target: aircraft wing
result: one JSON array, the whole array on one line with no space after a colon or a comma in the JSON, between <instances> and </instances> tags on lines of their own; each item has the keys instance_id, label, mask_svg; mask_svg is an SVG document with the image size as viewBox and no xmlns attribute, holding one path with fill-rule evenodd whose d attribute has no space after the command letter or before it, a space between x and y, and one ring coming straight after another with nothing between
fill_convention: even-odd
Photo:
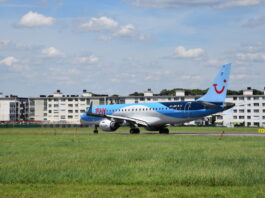
<instances>
[{"instance_id":1,"label":"aircraft wing","mask_svg":"<svg viewBox=\"0 0 265 198\"><path fill-rule=\"evenodd\" d=\"M102 114L98 114L87 112L88 117L89 116L100 117L105 118L112 119L120 121L126 121L134 124L141 125L147 127L149 126L147 122L143 120L134 118L126 117L122 116L108 115Z\"/></svg>"}]
</instances>

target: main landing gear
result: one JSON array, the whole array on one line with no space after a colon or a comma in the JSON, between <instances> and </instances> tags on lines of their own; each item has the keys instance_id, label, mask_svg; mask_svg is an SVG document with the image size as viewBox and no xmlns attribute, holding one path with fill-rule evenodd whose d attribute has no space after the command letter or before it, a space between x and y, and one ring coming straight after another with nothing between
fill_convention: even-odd
<instances>
[{"instance_id":1,"label":"main landing gear","mask_svg":"<svg viewBox=\"0 0 265 198\"><path fill-rule=\"evenodd\" d=\"M130 130L130 134L139 134L140 133L140 129L138 128L131 128Z\"/></svg>"},{"instance_id":2,"label":"main landing gear","mask_svg":"<svg viewBox=\"0 0 265 198\"><path fill-rule=\"evenodd\" d=\"M98 134L98 130L96 124L93 131L94 134Z\"/></svg>"},{"instance_id":3,"label":"main landing gear","mask_svg":"<svg viewBox=\"0 0 265 198\"><path fill-rule=\"evenodd\" d=\"M167 128L161 128L160 130L159 128L159 133L162 134L169 134L169 129Z\"/></svg>"}]
</instances>

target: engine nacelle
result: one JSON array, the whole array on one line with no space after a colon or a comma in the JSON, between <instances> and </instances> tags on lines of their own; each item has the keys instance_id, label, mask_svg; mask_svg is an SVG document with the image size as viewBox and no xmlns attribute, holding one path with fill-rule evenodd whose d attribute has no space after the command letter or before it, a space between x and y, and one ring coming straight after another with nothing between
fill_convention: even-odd
<instances>
[{"instance_id":1,"label":"engine nacelle","mask_svg":"<svg viewBox=\"0 0 265 198\"><path fill-rule=\"evenodd\" d=\"M116 122L112 121L108 119L103 119L101 122L100 120L99 127L100 128L104 131L114 131L120 127L120 124Z\"/></svg>"}]
</instances>

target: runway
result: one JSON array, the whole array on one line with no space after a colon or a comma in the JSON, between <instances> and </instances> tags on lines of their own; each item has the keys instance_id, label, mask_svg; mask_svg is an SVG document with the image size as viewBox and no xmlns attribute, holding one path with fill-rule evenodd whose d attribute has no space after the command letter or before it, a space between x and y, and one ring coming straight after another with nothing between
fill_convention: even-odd
<instances>
[{"instance_id":1,"label":"runway","mask_svg":"<svg viewBox=\"0 0 265 198\"><path fill-rule=\"evenodd\" d=\"M196 136L221 136L226 137L224 136L235 137L265 137L265 133L239 133L241 132L235 133L226 133L208 132L171 132L168 134L160 134L157 132L142 132L139 134L135 134L138 135L174 135L179 135ZM108 132L104 133L100 133L98 134L111 135L133 135L128 132Z\"/></svg>"}]
</instances>

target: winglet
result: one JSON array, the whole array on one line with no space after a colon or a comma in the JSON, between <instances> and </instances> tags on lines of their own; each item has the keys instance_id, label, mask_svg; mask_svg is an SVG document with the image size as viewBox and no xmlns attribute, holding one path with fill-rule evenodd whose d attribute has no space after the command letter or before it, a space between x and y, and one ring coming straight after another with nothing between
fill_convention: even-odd
<instances>
[{"instance_id":1,"label":"winglet","mask_svg":"<svg viewBox=\"0 0 265 198\"><path fill-rule=\"evenodd\" d=\"M90 105L87 111L87 113L92 113L93 104L92 100L90 104Z\"/></svg>"}]
</instances>

